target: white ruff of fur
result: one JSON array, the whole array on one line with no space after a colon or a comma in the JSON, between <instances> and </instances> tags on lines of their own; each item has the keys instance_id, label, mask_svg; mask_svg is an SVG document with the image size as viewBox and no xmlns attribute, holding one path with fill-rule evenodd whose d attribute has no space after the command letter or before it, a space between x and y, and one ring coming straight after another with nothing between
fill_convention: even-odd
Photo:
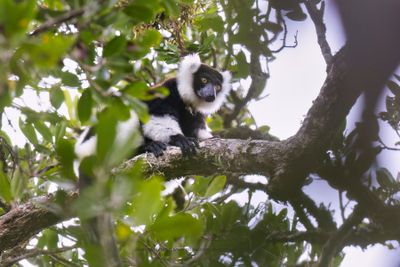
<instances>
[{"instance_id":1,"label":"white ruff of fur","mask_svg":"<svg viewBox=\"0 0 400 267\"><path fill-rule=\"evenodd\" d=\"M143 130L144 136L154 141L158 141L166 143L170 141L171 136L179 134L183 134L177 121L170 116L166 115L161 117L159 116L151 116L150 120L143 126Z\"/></svg>"},{"instance_id":2,"label":"white ruff of fur","mask_svg":"<svg viewBox=\"0 0 400 267\"><path fill-rule=\"evenodd\" d=\"M177 74L177 85L178 91L183 101L188 104L197 111L201 112L201 113L206 115L211 114L215 112L221 107L225 100L227 95L231 88L230 79L231 81L231 74L227 71L221 72L223 79L222 88L220 92L216 95L216 99L212 102L207 102L199 98L195 93L193 87L193 74L198 70L201 65L200 57L196 54L192 54L187 56L181 61Z\"/></svg>"}]
</instances>

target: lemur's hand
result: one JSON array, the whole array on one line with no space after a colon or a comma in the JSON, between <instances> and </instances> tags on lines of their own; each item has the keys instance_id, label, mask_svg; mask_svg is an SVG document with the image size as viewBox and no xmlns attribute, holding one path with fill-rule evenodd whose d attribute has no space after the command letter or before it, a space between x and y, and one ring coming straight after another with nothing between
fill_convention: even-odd
<instances>
[{"instance_id":1,"label":"lemur's hand","mask_svg":"<svg viewBox=\"0 0 400 267\"><path fill-rule=\"evenodd\" d=\"M155 157L157 157L162 156L167 147L167 144L159 141L150 141L143 145L143 149L142 147L143 152L148 152L153 153Z\"/></svg>"},{"instance_id":2,"label":"lemur's hand","mask_svg":"<svg viewBox=\"0 0 400 267\"><path fill-rule=\"evenodd\" d=\"M169 144L180 147L181 151L184 156L190 156L196 153L196 148L199 148L198 140L196 138L190 137L185 137L185 136L181 134L177 134L170 137L170 141Z\"/></svg>"}]
</instances>

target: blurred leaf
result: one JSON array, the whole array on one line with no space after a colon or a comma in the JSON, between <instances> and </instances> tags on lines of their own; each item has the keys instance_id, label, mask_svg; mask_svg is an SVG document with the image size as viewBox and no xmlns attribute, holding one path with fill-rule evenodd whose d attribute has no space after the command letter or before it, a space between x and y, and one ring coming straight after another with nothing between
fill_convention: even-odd
<instances>
[{"instance_id":1,"label":"blurred leaf","mask_svg":"<svg viewBox=\"0 0 400 267\"><path fill-rule=\"evenodd\" d=\"M73 162L75 157L73 145L67 140L65 139L60 139L56 144L56 152L57 154L62 167L62 171L66 178L69 179L73 180L75 177L73 170Z\"/></svg>"},{"instance_id":2,"label":"blurred leaf","mask_svg":"<svg viewBox=\"0 0 400 267\"><path fill-rule=\"evenodd\" d=\"M47 126L45 125L43 121L38 120L34 122L34 125L37 131L41 134L44 139L50 143L54 142L53 141L53 137L51 132Z\"/></svg>"},{"instance_id":3,"label":"blurred leaf","mask_svg":"<svg viewBox=\"0 0 400 267\"><path fill-rule=\"evenodd\" d=\"M207 31L207 30L211 29L218 33L222 33L224 30L224 23L221 17L216 13L210 13L212 14L208 14L202 15L195 19L195 24L197 27L199 32Z\"/></svg>"},{"instance_id":4,"label":"blurred leaf","mask_svg":"<svg viewBox=\"0 0 400 267\"><path fill-rule=\"evenodd\" d=\"M59 75L62 81L62 82L65 86L74 87L79 87L81 83L80 82L79 78L74 74L70 72L66 71L62 72L60 72Z\"/></svg>"},{"instance_id":5,"label":"blurred leaf","mask_svg":"<svg viewBox=\"0 0 400 267\"><path fill-rule=\"evenodd\" d=\"M22 46L23 51L30 57L31 61L38 66L42 68L48 69L52 68L59 63L59 61L65 54L70 47L74 43L74 38L69 36L53 35L47 33L31 39Z\"/></svg>"},{"instance_id":6,"label":"blurred leaf","mask_svg":"<svg viewBox=\"0 0 400 267\"><path fill-rule=\"evenodd\" d=\"M135 112L138 116L140 120L142 123L146 123L149 119L149 117L147 105L146 105L143 103L134 98L130 97L127 98L130 106Z\"/></svg>"},{"instance_id":7,"label":"blurred leaf","mask_svg":"<svg viewBox=\"0 0 400 267\"><path fill-rule=\"evenodd\" d=\"M61 139L64 137L66 130L67 126L67 122L66 121L62 121L56 125L55 128L54 133L55 139L55 143L56 143Z\"/></svg>"},{"instance_id":8,"label":"blurred leaf","mask_svg":"<svg viewBox=\"0 0 400 267\"><path fill-rule=\"evenodd\" d=\"M50 101L53 107L57 109L59 108L64 101L64 94L62 90L57 86L58 87L52 87L50 91Z\"/></svg>"},{"instance_id":9,"label":"blurred leaf","mask_svg":"<svg viewBox=\"0 0 400 267\"><path fill-rule=\"evenodd\" d=\"M117 240L121 241L125 241L128 240L133 233L133 232L128 225L120 221L118 221L115 227L115 231Z\"/></svg>"},{"instance_id":10,"label":"blurred leaf","mask_svg":"<svg viewBox=\"0 0 400 267\"><path fill-rule=\"evenodd\" d=\"M138 192L135 196L132 201L134 208L133 213L133 217L137 225L146 225L150 223L154 219L156 214L160 211L162 207L161 192L163 189L163 187L161 179L157 177L154 177L149 180L143 181L139 187Z\"/></svg>"},{"instance_id":11,"label":"blurred leaf","mask_svg":"<svg viewBox=\"0 0 400 267\"><path fill-rule=\"evenodd\" d=\"M156 30L152 29L148 29L150 30L146 30L139 38L139 44L144 47L149 48L158 45L162 39L162 37L161 33Z\"/></svg>"},{"instance_id":12,"label":"blurred leaf","mask_svg":"<svg viewBox=\"0 0 400 267\"><path fill-rule=\"evenodd\" d=\"M179 15L179 11L180 11L178 6L176 2L177 1L171 0L164 0L162 1L161 2L162 7L163 6L166 11L167 15L171 17L177 17Z\"/></svg>"},{"instance_id":13,"label":"blurred leaf","mask_svg":"<svg viewBox=\"0 0 400 267\"><path fill-rule=\"evenodd\" d=\"M15 172L13 177L11 181L11 190L12 194L14 197L14 199L21 199L21 197L25 189L26 189L28 180L26 176L17 169Z\"/></svg>"},{"instance_id":14,"label":"blurred leaf","mask_svg":"<svg viewBox=\"0 0 400 267\"><path fill-rule=\"evenodd\" d=\"M163 217L155 221L155 223L151 226L149 230L157 239L162 240L173 240L180 237L186 237L189 241L194 242L202 235L203 230L203 226L200 221L189 214L185 213L179 213L175 215L168 217Z\"/></svg>"},{"instance_id":15,"label":"blurred leaf","mask_svg":"<svg viewBox=\"0 0 400 267\"><path fill-rule=\"evenodd\" d=\"M83 123L89 120L91 116L92 108L93 104L91 91L90 88L87 88L82 94L78 101L77 109L78 111L78 116L79 120Z\"/></svg>"},{"instance_id":16,"label":"blurred leaf","mask_svg":"<svg viewBox=\"0 0 400 267\"><path fill-rule=\"evenodd\" d=\"M20 2L11 0L2 0L0 3L0 22L7 37L15 37L15 35L21 35L25 34L30 22L34 18L36 11L36 0L28 0Z\"/></svg>"},{"instance_id":17,"label":"blurred leaf","mask_svg":"<svg viewBox=\"0 0 400 267\"><path fill-rule=\"evenodd\" d=\"M25 136L29 141L30 142L35 145L38 144L38 141L36 133L34 127L30 124L22 121L20 117L19 122L19 126L21 130L24 134Z\"/></svg>"},{"instance_id":18,"label":"blurred leaf","mask_svg":"<svg viewBox=\"0 0 400 267\"><path fill-rule=\"evenodd\" d=\"M293 11L288 12L286 15L288 18L294 21L304 21L307 17L307 15L299 8L300 9L296 9Z\"/></svg>"},{"instance_id":19,"label":"blurred leaf","mask_svg":"<svg viewBox=\"0 0 400 267\"><path fill-rule=\"evenodd\" d=\"M11 187L10 182L8 178L4 172L0 170L0 196L4 201L9 202L12 198Z\"/></svg>"},{"instance_id":20,"label":"blurred leaf","mask_svg":"<svg viewBox=\"0 0 400 267\"><path fill-rule=\"evenodd\" d=\"M137 3L139 1L137 1L133 3L124 8L123 12L129 16L133 21L135 23L141 23L139 22L150 23L153 19L155 15L154 10L155 9L146 5Z\"/></svg>"},{"instance_id":21,"label":"blurred leaf","mask_svg":"<svg viewBox=\"0 0 400 267\"><path fill-rule=\"evenodd\" d=\"M376 177L379 184L382 188L392 188L395 183L395 180L391 173L385 168L381 168L376 171Z\"/></svg>"},{"instance_id":22,"label":"blurred leaf","mask_svg":"<svg viewBox=\"0 0 400 267\"><path fill-rule=\"evenodd\" d=\"M238 69L236 74L234 75L239 78L244 78L248 76L250 71L250 67L248 63L245 55L243 51L240 51L235 57L237 61L237 65Z\"/></svg>"},{"instance_id":23,"label":"blurred leaf","mask_svg":"<svg viewBox=\"0 0 400 267\"><path fill-rule=\"evenodd\" d=\"M209 197L217 193L223 189L226 183L226 176L224 175L219 175L221 176L216 176L209 185L205 194L206 197Z\"/></svg>"},{"instance_id":24,"label":"blurred leaf","mask_svg":"<svg viewBox=\"0 0 400 267\"><path fill-rule=\"evenodd\" d=\"M117 36L112 39L104 46L103 55L104 57L108 57L121 53L124 49L126 45L127 41L124 35L120 35L122 36Z\"/></svg>"},{"instance_id":25,"label":"blurred leaf","mask_svg":"<svg viewBox=\"0 0 400 267\"><path fill-rule=\"evenodd\" d=\"M387 86L394 95L399 96L400 96L400 86L396 83L393 81L388 81L387 84Z\"/></svg>"},{"instance_id":26,"label":"blurred leaf","mask_svg":"<svg viewBox=\"0 0 400 267\"><path fill-rule=\"evenodd\" d=\"M98 114L98 123L96 127L97 137L97 157L102 161L105 159L109 151L113 149L113 145L116 134L117 119L114 113L110 109L106 109Z\"/></svg>"},{"instance_id":27,"label":"blurred leaf","mask_svg":"<svg viewBox=\"0 0 400 267\"><path fill-rule=\"evenodd\" d=\"M131 83L124 88L123 91L123 92L128 94L133 97L136 98L143 100L147 100L151 99L151 96L148 95L148 92L149 88L145 82L141 81L137 82L135 82Z\"/></svg>"}]
</instances>

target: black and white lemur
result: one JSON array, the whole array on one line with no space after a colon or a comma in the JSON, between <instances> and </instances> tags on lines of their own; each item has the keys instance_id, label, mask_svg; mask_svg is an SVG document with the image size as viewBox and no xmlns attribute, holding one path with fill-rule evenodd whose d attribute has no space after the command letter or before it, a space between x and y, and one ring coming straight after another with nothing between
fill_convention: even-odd
<instances>
[{"instance_id":1,"label":"black and white lemur","mask_svg":"<svg viewBox=\"0 0 400 267\"><path fill-rule=\"evenodd\" d=\"M197 140L204 140L212 137L206 125L205 120L206 116L217 111L222 106L231 88L231 74L227 71L221 72L201 63L200 57L196 54L191 54L184 57L181 61L178 68L176 78L171 78L159 85L165 87L169 90L169 95L164 98L156 98L151 100L146 103L149 110L150 117L149 121L141 126L144 139L144 143L139 152L151 152L157 157L161 155L168 145L179 146L185 155L194 153L197 145ZM95 153L96 143L96 136L92 134L88 128L78 140L75 149L76 153L80 159ZM120 122L117 126L117 135L114 144L117 147L126 144L127 140L133 131L137 131L138 124L137 117L133 113L128 121Z\"/></svg>"},{"instance_id":2,"label":"black and white lemur","mask_svg":"<svg viewBox=\"0 0 400 267\"><path fill-rule=\"evenodd\" d=\"M145 139L143 150L151 152L157 156L161 155L165 149L167 144L180 147L184 154L189 154L194 152L197 141L213 137L207 129L205 121L206 116L217 111L224 102L231 88L230 80L231 78L229 71L220 72L206 65L201 63L199 56L196 54L192 54L183 58L179 66L176 78L169 79L162 83L161 86L168 88L170 93L168 97L164 98L157 98L152 100L147 103L151 117L148 123L144 124L142 128Z\"/></svg>"}]
</instances>

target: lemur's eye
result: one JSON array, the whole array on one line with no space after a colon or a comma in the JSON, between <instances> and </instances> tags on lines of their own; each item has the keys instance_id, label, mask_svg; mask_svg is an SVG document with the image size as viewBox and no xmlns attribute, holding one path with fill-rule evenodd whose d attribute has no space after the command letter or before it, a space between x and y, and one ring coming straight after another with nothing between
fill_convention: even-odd
<instances>
[{"instance_id":1,"label":"lemur's eye","mask_svg":"<svg viewBox=\"0 0 400 267\"><path fill-rule=\"evenodd\" d=\"M203 77L202 79L201 77L201 81L204 85L205 84L209 81L207 79Z\"/></svg>"},{"instance_id":2,"label":"lemur's eye","mask_svg":"<svg viewBox=\"0 0 400 267\"><path fill-rule=\"evenodd\" d=\"M216 91L220 91L221 89L221 85L217 85L219 84L215 85L215 89Z\"/></svg>"}]
</instances>

